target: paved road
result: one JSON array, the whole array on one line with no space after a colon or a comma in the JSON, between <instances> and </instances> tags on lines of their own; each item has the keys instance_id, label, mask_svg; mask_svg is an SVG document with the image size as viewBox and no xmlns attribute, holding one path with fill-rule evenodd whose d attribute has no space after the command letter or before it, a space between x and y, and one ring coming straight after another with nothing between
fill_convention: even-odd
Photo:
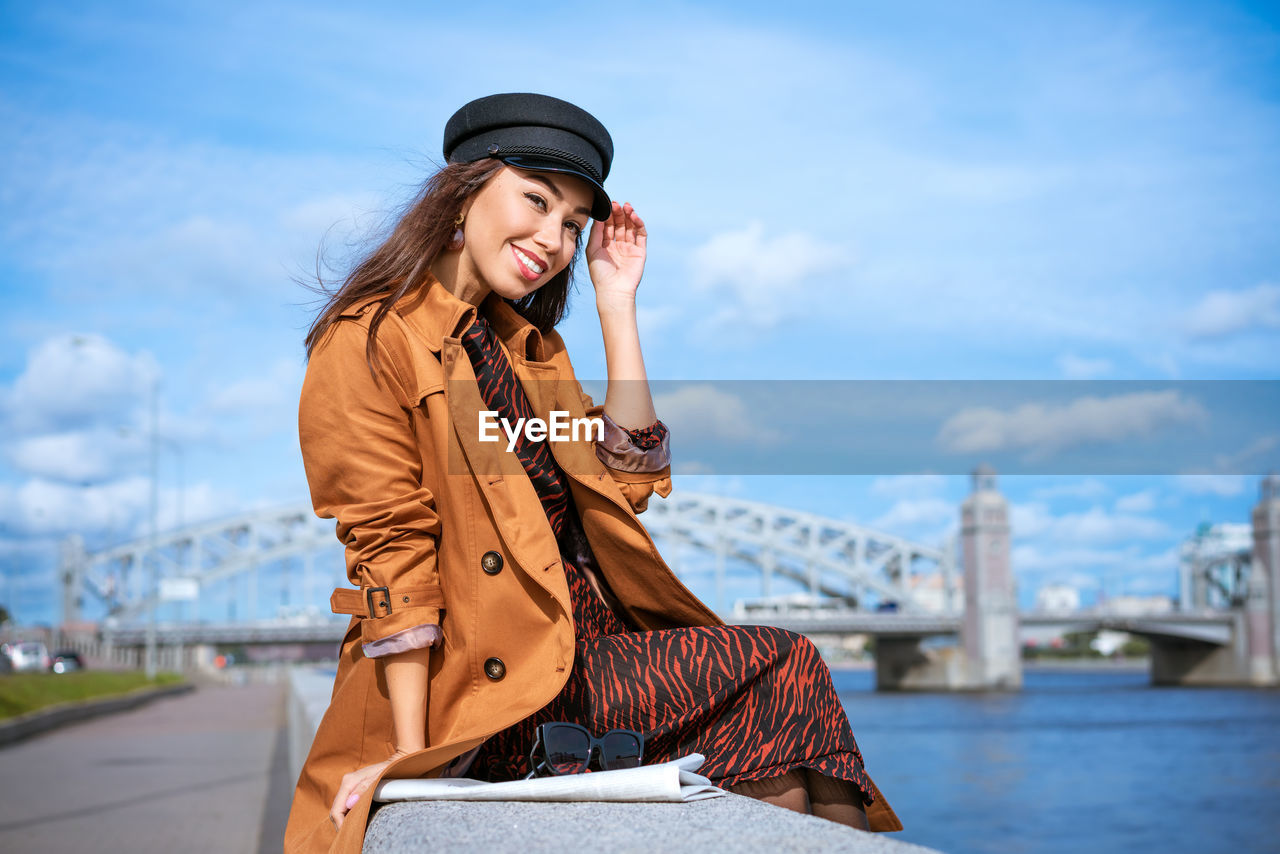
<instances>
[{"instance_id":1,"label":"paved road","mask_svg":"<svg viewBox=\"0 0 1280 854\"><path fill-rule=\"evenodd\" d=\"M232 854L280 851L292 784L287 775L287 739L283 736L284 692L280 685L208 686L180 696L158 700L138 709L70 726L0 750L0 850L9 854L68 854L91 851L144 853L177 852Z\"/></svg>"}]
</instances>

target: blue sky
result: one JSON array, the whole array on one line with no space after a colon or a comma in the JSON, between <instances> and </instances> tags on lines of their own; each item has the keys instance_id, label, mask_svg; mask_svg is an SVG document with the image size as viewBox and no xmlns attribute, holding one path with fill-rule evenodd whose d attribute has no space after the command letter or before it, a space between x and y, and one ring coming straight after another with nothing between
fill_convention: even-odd
<instances>
[{"instance_id":1,"label":"blue sky","mask_svg":"<svg viewBox=\"0 0 1280 854\"><path fill-rule=\"evenodd\" d=\"M145 411L151 378L160 379L164 521L175 522L178 488L187 520L307 499L294 426L311 296L292 279L313 269L322 238L335 262L395 208L438 159L443 122L465 100L498 91L541 91L580 103L608 125L617 146L609 191L635 204L650 225L650 256L639 300L649 374L668 380L1275 380L1280 325L1280 16L1267 5L1161 3L648 4L644 9L490 3L470 14L459 5L196 4L5 4L0 46L1 287L10 310L0 320L0 413L6 438L0 466L4 600L24 620L56 619L51 560L58 540L74 530L98 545L138 534L146 517ZM1224 475L1119 477L1093 472L1002 479L1015 513L1015 564L1025 596L1046 580L1172 593L1177 544L1202 520L1244 522L1257 495L1257 474L1280 440L1263 429L1240 452L1257 453ZM933 540L955 524L965 477L728 475L678 477L677 487L773 501ZM586 279L562 329L581 378L603 377L603 355Z\"/></svg>"}]
</instances>

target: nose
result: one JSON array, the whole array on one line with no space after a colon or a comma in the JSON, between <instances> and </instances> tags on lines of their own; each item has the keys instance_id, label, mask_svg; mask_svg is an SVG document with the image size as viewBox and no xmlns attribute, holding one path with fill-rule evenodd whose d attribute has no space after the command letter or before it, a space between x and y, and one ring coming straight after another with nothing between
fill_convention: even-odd
<instances>
[{"instance_id":1,"label":"nose","mask_svg":"<svg viewBox=\"0 0 1280 854\"><path fill-rule=\"evenodd\" d=\"M563 233L564 229L550 220L553 218L547 217L546 221L534 236L534 242L546 253L548 262L553 265L562 248L564 237Z\"/></svg>"}]
</instances>

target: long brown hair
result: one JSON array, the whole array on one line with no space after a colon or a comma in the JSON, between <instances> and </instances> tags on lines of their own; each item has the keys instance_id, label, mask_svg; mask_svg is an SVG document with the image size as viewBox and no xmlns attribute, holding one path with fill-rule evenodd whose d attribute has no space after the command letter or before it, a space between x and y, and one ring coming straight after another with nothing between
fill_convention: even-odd
<instances>
[{"instance_id":1,"label":"long brown hair","mask_svg":"<svg viewBox=\"0 0 1280 854\"><path fill-rule=\"evenodd\" d=\"M444 249L454 229L454 223L465 202L505 165L493 157L467 163L449 163L428 177L383 241L359 258L336 290L329 289L320 275L317 291L328 299L304 339L308 357L329 327L350 307L375 295L386 294L370 321L366 359L372 371L377 363L375 343L378 328L385 316L400 299L426 283L431 263ZM508 304L541 332L547 333L564 317L577 254L576 250L566 268L537 290L516 301L507 300Z\"/></svg>"}]
</instances>

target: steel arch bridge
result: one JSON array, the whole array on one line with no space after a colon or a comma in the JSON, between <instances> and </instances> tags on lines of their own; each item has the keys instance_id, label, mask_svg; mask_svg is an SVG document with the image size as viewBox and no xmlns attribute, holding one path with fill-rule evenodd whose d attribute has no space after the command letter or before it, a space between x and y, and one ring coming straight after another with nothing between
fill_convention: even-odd
<instances>
[{"instance_id":1,"label":"steel arch bridge","mask_svg":"<svg viewBox=\"0 0 1280 854\"><path fill-rule=\"evenodd\" d=\"M192 525L164 533L154 540L141 539L89 554L75 536L64 544L61 565L64 624L81 623L89 610L101 612L122 630L140 624L153 606L171 612L165 619L177 623L208 622L251 624L328 621L327 597L332 587L346 582L341 546L333 534L333 521L317 519L308 504L298 504ZM909 585L911 573L942 573L948 611L956 610L960 601L951 545L939 548L914 542L848 522L761 503L696 493L684 493L667 500L653 500L642 518L674 570L685 579L710 573L714 580L717 609L724 613L730 584L736 583L740 607L777 613L874 611L892 603L896 610L921 613L926 610ZM181 602L198 590L198 603ZM151 568L160 582L152 589Z\"/></svg>"},{"instance_id":2,"label":"steel arch bridge","mask_svg":"<svg viewBox=\"0 0 1280 854\"><path fill-rule=\"evenodd\" d=\"M294 611L325 602L336 570L341 581L342 556L331 521L318 519L307 504L286 507L251 511L232 517L185 526L150 538L136 539L99 552L86 553L79 537L69 538L63 545L60 573L62 583L64 624L78 623L84 618L86 605L92 602L117 624L123 625L142 620L150 609L172 600L184 601L183 587L217 603L230 602L230 622L258 620L265 586L281 590L288 601L301 594ZM290 570L299 560L302 565L301 577L296 583ZM158 583L152 590L149 570L154 570ZM275 618L281 618L281 603L277 603ZM313 596L317 582L323 595ZM317 557L323 562L317 574Z\"/></svg>"},{"instance_id":3,"label":"steel arch bridge","mask_svg":"<svg viewBox=\"0 0 1280 854\"><path fill-rule=\"evenodd\" d=\"M726 593L731 561L759 575L759 600L738 603L748 609L869 611L889 605L906 612L938 611L922 603L910 585L910 576L917 573L940 573L943 580L942 611L955 613L963 599L957 588L953 541L941 547L925 545L846 521L757 502L696 493L683 493L661 502L651 502L643 520L654 538L668 545L666 559L682 577L693 573L679 556L690 545L712 562L708 570L714 577L717 610L724 614L727 608ZM779 580L799 593L779 595L774 582Z\"/></svg>"},{"instance_id":4,"label":"steel arch bridge","mask_svg":"<svg viewBox=\"0 0 1280 854\"><path fill-rule=\"evenodd\" d=\"M1243 607L1248 597L1254 547L1252 526L1239 523L1220 523L1215 525L1203 524L1193 535L1183 542L1179 550L1179 596L1185 607L1196 609L1212 608L1219 609Z\"/></svg>"}]
</instances>

